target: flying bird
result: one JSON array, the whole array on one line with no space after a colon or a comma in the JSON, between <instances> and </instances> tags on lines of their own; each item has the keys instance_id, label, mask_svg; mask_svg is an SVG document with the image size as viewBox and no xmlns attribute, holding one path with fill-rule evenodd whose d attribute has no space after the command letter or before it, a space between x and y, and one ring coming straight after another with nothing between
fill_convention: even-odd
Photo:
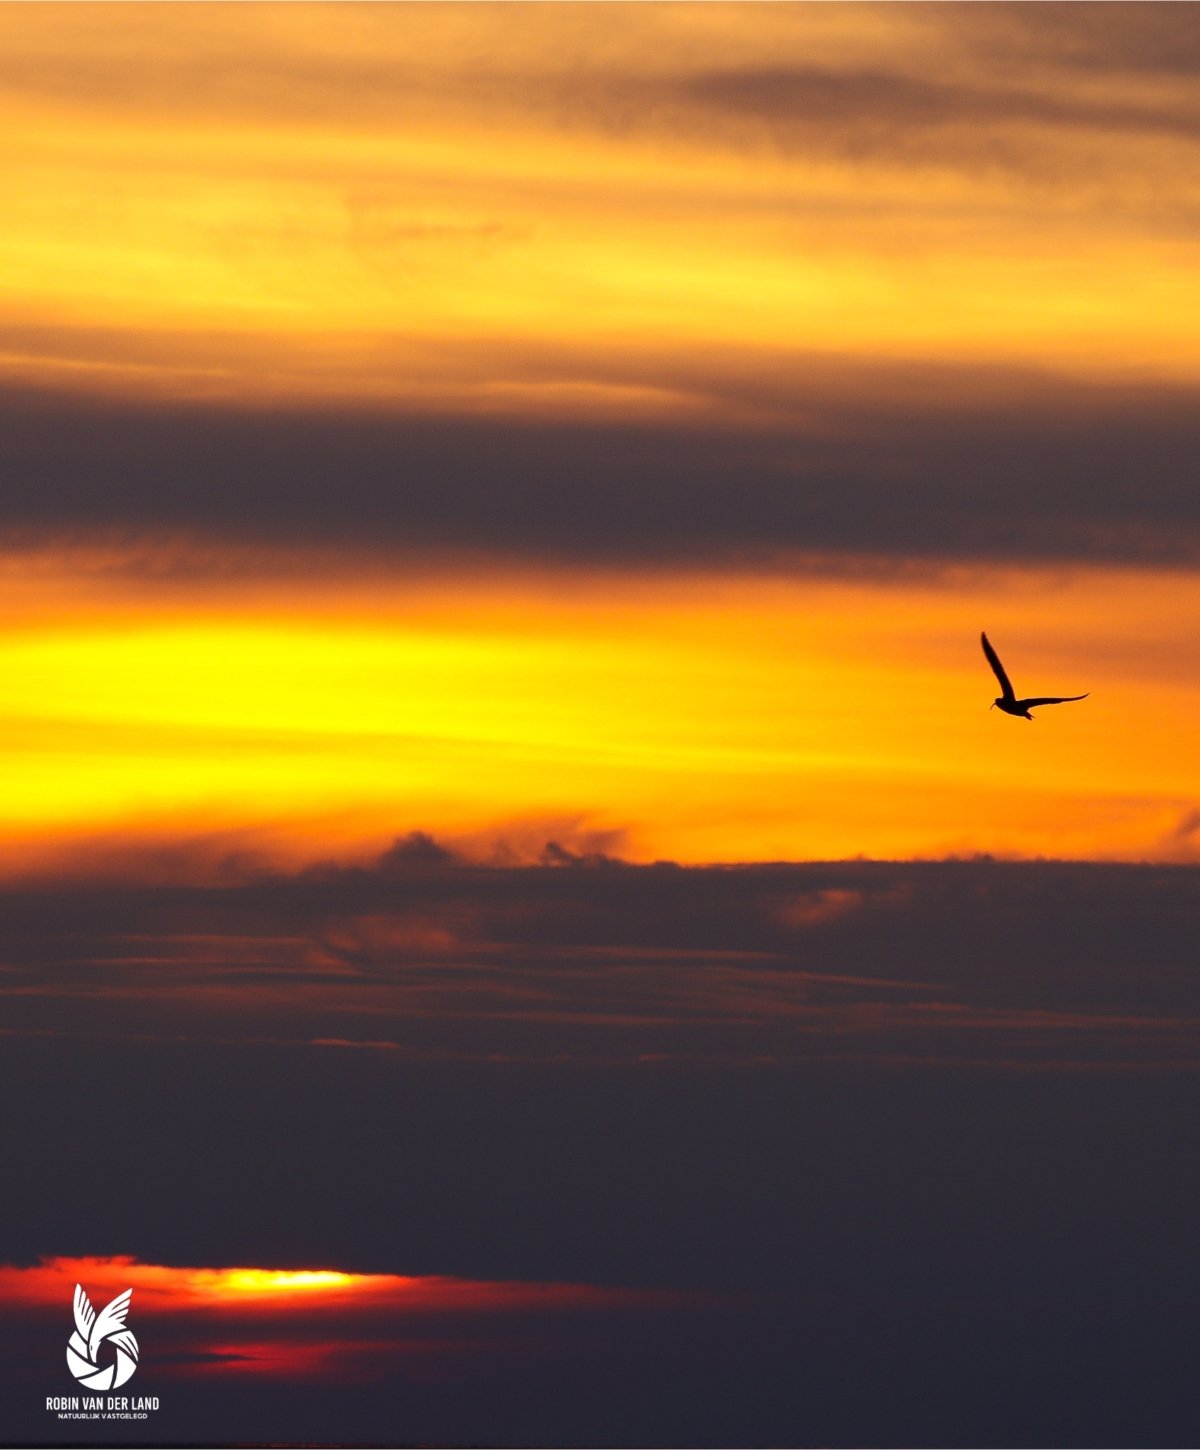
<instances>
[{"instance_id":1,"label":"flying bird","mask_svg":"<svg viewBox=\"0 0 1200 1450\"><path fill-rule=\"evenodd\" d=\"M1037 697L1017 699L1012 685L997 654L985 634L981 632L981 642L984 653L1001 686L1002 695L994 700L992 708L999 707L1003 712L1032 721L1033 717L1029 711L1034 707L1076 701L1086 698L1090 692L1073 697Z\"/></svg>"}]
</instances>

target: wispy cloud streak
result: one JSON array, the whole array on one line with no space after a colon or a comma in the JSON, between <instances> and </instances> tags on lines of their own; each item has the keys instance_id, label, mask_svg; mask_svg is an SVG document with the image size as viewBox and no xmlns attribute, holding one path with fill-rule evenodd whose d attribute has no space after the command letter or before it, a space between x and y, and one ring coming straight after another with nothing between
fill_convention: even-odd
<instances>
[{"instance_id":1,"label":"wispy cloud streak","mask_svg":"<svg viewBox=\"0 0 1200 1450\"><path fill-rule=\"evenodd\" d=\"M971 1062L1200 1064L1200 1001L1184 968L1200 905L1194 869L971 862L902 865L860 864L724 868L634 867L612 859L534 867L474 866L428 846L390 855L373 867L328 867L221 888L69 887L70 912L61 896L9 891L0 901L7 947L1 980L14 1031L85 1037L107 1034L385 1051L409 1058L626 1061L707 1058L741 1061L889 1058Z\"/></svg>"}]
</instances>

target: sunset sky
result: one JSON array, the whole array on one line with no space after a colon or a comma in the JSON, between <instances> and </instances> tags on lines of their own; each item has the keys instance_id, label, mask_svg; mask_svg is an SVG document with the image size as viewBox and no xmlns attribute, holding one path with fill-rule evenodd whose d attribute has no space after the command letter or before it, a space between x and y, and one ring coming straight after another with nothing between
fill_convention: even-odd
<instances>
[{"instance_id":1,"label":"sunset sky","mask_svg":"<svg viewBox=\"0 0 1200 1450\"><path fill-rule=\"evenodd\" d=\"M0 4L0 1048L17 1115L3 1144L19 1185L0 1259L0 1345L44 1395L72 1391L62 1360L74 1273L147 1314L142 1392L193 1396L145 1437L298 1440L315 1433L441 1443L1100 1443L1098 1434L1189 1443L1162 1342L1082 1331L1097 1256L1125 1256L1131 1323L1160 1324L1182 1281L1200 1050L1194 968L1200 918L1200 7L1150 4ZM1022 695L1080 695L1027 723L999 713L979 633L986 629ZM1092 1364L1135 1360L1125 1379L1069 1365L1054 1392L1017 1327L1040 1315L1048 1357L1086 1340ZM69 1433L22 1400L0 1443ZM312 1291L326 1307L307 1337L271 1297ZM919 1390L924 1355L949 1356L944 1401ZM787 1368L802 1341L824 1398ZM1129 1227L1154 1247L1134 1274ZM1070 1228L1099 1199L1090 1239ZM254 1283L273 1313L246 1317Z\"/></svg>"},{"instance_id":2,"label":"sunset sky","mask_svg":"<svg viewBox=\"0 0 1200 1450\"><path fill-rule=\"evenodd\" d=\"M631 859L705 861L990 853L1160 860L1194 855L1200 599L1193 475L1200 326L1193 239L1200 194L1200 109L1187 65L1195 30L1188 7L580 5L6 6L1 13L6 136L0 252L4 437L2 690L6 791L0 872L113 838L231 834L272 862L383 848L398 832L435 828L476 844L570 828L607 833ZM1087 706L1021 729L986 708L995 691L976 642L988 628L1025 694L1093 692Z\"/></svg>"}]
</instances>

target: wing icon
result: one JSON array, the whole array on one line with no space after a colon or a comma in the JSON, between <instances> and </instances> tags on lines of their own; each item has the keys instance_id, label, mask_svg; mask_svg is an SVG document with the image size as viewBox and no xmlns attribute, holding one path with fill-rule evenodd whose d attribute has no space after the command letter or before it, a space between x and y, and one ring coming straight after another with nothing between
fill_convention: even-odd
<instances>
[{"instance_id":1,"label":"wing icon","mask_svg":"<svg viewBox=\"0 0 1200 1450\"><path fill-rule=\"evenodd\" d=\"M139 1356L138 1342L130 1329L124 1329L112 1335L110 1341L114 1346L123 1351L136 1363Z\"/></svg>"},{"instance_id":2,"label":"wing icon","mask_svg":"<svg viewBox=\"0 0 1200 1450\"><path fill-rule=\"evenodd\" d=\"M86 1292L78 1282L75 1287L74 1302L74 1313L76 1329L82 1344L86 1346L89 1340L92 1327L95 1320L95 1311Z\"/></svg>"},{"instance_id":3,"label":"wing icon","mask_svg":"<svg viewBox=\"0 0 1200 1450\"><path fill-rule=\"evenodd\" d=\"M89 1358L95 1363L100 1344L116 1332L125 1328L125 1321L130 1305L132 1287L115 1297L97 1316L88 1339Z\"/></svg>"}]
</instances>

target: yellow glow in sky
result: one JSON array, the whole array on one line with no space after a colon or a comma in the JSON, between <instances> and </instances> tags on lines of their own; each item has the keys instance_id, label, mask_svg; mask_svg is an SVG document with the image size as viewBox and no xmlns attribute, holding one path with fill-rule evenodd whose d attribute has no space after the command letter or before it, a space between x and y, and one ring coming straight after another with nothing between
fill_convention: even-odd
<instances>
[{"instance_id":1,"label":"yellow glow in sky","mask_svg":"<svg viewBox=\"0 0 1200 1450\"><path fill-rule=\"evenodd\" d=\"M330 1270L301 1270L225 1269L213 1271L212 1291L216 1296L227 1293L260 1295L301 1294L317 1293L353 1288L359 1280L372 1276L357 1276Z\"/></svg>"},{"instance_id":2,"label":"yellow glow in sky","mask_svg":"<svg viewBox=\"0 0 1200 1450\"><path fill-rule=\"evenodd\" d=\"M102 834L242 832L246 844L293 859L380 848L412 829L473 843L609 834L623 855L688 860L936 855L980 850L1077 856L1187 857L1192 841L1180 827L1200 789L1194 734L1200 687L1189 667L1188 623L1200 604L1200 587L1190 575L992 573L973 583L899 587L882 583L575 575L569 594L554 576L377 586L369 612L327 580L277 616L227 597L221 606L97 603L84 625L50 612L0 637L0 749L6 781L3 870L20 871L50 845ZM1092 692L1085 702L1043 710L1032 725L987 709L998 690L979 649L978 628L986 625L1021 694Z\"/></svg>"}]
</instances>

